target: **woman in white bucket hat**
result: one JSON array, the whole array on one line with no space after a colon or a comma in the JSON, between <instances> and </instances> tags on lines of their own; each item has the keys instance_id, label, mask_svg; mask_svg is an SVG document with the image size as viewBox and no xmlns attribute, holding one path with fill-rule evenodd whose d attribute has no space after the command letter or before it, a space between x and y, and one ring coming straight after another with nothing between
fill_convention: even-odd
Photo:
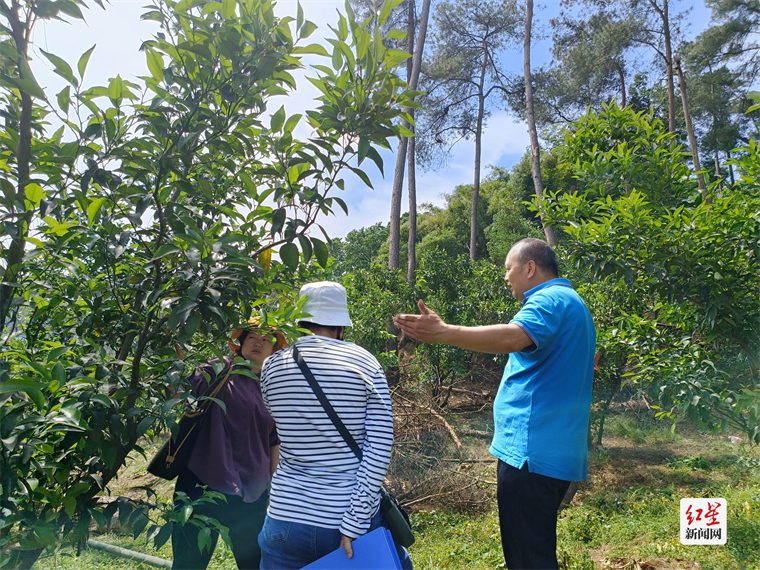
<instances>
[{"instance_id":1,"label":"woman in white bucket hat","mask_svg":"<svg viewBox=\"0 0 760 570\"><path fill-rule=\"evenodd\" d=\"M270 504L259 541L262 552L261 570L299 569L342 546L350 558L352 540L384 524L379 493L390 459L393 436L393 422L389 390L382 366L369 352L354 344L343 340L346 327L352 326L348 310L346 289L338 283L325 281L303 285L298 296L306 298L303 311L311 316L300 319L299 325L313 333L300 338L294 346L279 352L265 361L261 375L264 400L276 423L280 441L280 462L272 480ZM303 361L361 451L360 460L335 426L312 389L297 361L297 356ZM396 547L403 569L412 569L411 560L403 547Z\"/></svg>"}]
</instances>

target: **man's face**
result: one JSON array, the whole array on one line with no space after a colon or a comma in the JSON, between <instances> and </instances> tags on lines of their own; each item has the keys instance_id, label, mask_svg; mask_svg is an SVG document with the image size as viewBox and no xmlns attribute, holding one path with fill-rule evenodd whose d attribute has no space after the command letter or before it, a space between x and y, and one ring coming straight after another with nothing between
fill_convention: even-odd
<instances>
[{"instance_id":1,"label":"man's face","mask_svg":"<svg viewBox=\"0 0 760 570\"><path fill-rule=\"evenodd\" d=\"M525 299L524 293L531 288L528 278L528 264L521 264L515 251L511 250L508 255L505 264L506 271L505 280L508 285L512 290L512 294L516 299L521 300Z\"/></svg>"}]
</instances>

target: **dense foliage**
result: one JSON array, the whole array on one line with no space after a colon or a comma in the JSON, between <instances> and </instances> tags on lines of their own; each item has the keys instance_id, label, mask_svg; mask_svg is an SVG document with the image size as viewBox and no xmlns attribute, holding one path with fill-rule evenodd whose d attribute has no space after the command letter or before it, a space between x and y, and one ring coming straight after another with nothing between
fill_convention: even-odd
<instances>
[{"instance_id":1,"label":"dense foliage","mask_svg":"<svg viewBox=\"0 0 760 570\"><path fill-rule=\"evenodd\" d=\"M688 414L705 429L740 428L756 443L760 439L758 382L759 318L760 193L757 185L760 156L754 141L732 164L741 177L735 186L714 184L708 201L703 200L680 140L651 114L612 105L588 114L563 130L543 160L550 191L548 212L559 231L561 272L572 280L592 311L598 331L599 369L595 377L591 438L601 444L607 410L616 397L647 394L662 414L675 420ZM465 264L469 199L464 185L447 196L445 208L432 208L420 215L419 274L416 283L405 287L401 276L379 268L388 249L376 246L375 265L352 268L337 263L338 274L344 273L361 323L356 339L383 353L388 333L380 324L394 312L414 310L414 298L422 298L448 322L471 325L505 322L518 308L501 282L503 258L514 241L527 236L542 236L535 215L536 205L527 206L531 191L528 157L508 171L495 169L483 187L485 214L479 217L491 261ZM440 391L462 378L473 378L473 354L449 347L420 345L415 348L417 366L406 370L423 385L432 382ZM339 246L344 260L357 251L367 260L370 234L376 245L386 234L380 225L350 234Z\"/></svg>"},{"instance_id":2,"label":"dense foliage","mask_svg":"<svg viewBox=\"0 0 760 570\"><path fill-rule=\"evenodd\" d=\"M613 105L586 116L566 129L559 148L561 159L572 166L574 175L583 185L584 192L556 193L550 207L551 219L566 231L563 244L569 261L588 272L594 286L626 291L624 304L618 307L627 334L639 329L628 342L633 343L628 358L629 374L648 383L650 392L666 409L677 408L689 413L705 427L734 422L760 444L760 394L758 390L760 303L757 293L760 252L760 192L756 179L760 158L754 140L734 165L742 175L736 186L714 187L709 200L704 202L675 135L666 131L660 120Z\"/></svg>"},{"instance_id":3,"label":"dense foliage","mask_svg":"<svg viewBox=\"0 0 760 570\"><path fill-rule=\"evenodd\" d=\"M81 57L75 69L52 53L46 56L68 84L52 101L27 74L26 46L6 34L2 56L11 76L0 89L7 119L0 133L2 164L0 208L9 240L2 240L0 379L0 560L12 566L28 566L44 547L86 538L93 517L102 526L115 512L139 534L145 529L159 546L169 538L173 524L207 524L192 516L192 508L157 516L152 501L108 500L99 496L131 453L141 453L140 438L166 423L172 428L180 402L193 403L189 391L170 399L166 387L181 387L185 373L200 359L219 354L220 339L264 302L279 297L280 302L265 304L270 324L293 316L292 291L268 278L273 247L289 272L312 259L327 266L327 242L309 232L318 217L346 205L336 195L348 170L369 181L361 166L366 157L382 166L376 146L388 147L408 93L394 72L406 54L383 46L383 39L370 22L357 23L350 11L339 19L330 53L322 45L302 45L315 29L299 7L297 18L277 18L271 0L225 0L221 2L157 0L143 17L160 23L160 32L143 46L150 74L136 83L115 76L107 86L84 87L83 77L92 49ZM312 83L321 91L315 109L303 116L266 108L271 97L291 92L302 53L325 56ZM53 14L31 0L22 12L29 30L37 17L82 16L75 2L59 2ZM296 140L293 129L304 119L313 131L309 139ZM64 126L47 137L45 118L54 116Z\"/></svg>"}]
</instances>

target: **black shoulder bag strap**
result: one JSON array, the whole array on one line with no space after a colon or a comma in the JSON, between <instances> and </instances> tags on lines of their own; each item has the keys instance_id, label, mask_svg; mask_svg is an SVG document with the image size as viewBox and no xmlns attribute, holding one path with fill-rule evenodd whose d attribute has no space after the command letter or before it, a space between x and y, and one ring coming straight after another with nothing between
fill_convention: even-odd
<instances>
[{"instance_id":1,"label":"black shoulder bag strap","mask_svg":"<svg viewBox=\"0 0 760 570\"><path fill-rule=\"evenodd\" d=\"M408 515L401 507L397 500L383 485L380 490L381 500L380 507L385 517L394 540L398 544L407 548L415 542ZM293 346L293 355L301 371L335 427L343 438L346 443L361 462L363 455L358 445L333 408L296 346Z\"/></svg>"},{"instance_id":2,"label":"black shoulder bag strap","mask_svg":"<svg viewBox=\"0 0 760 570\"><path fill-rule=\"evenodd\" d=\"M362 461L363 455L361 450L356 442L342 421L337 414L319 385L310 369L299 352L296 346L293 346L293 352L296 362L315 395L323 407L329 418L346 443L360 461Z\"/></svg>"}]
</instances>

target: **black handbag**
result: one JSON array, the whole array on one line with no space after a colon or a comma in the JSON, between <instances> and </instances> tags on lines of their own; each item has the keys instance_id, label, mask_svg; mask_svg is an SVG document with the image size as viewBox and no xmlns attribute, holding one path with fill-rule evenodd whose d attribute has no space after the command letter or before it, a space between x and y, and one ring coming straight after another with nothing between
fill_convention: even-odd
<instances>
[{"instance_id":1,"label":"black handbag","mask_svg":"<svg viewBox=\"0 0 760 570\"><path fill-rule=\"evenodd\" d=\"M409 516L388 489L383 485L380 490L381 498L380 507L388 523L394 542L406 548L410 547L415 541L415 537L411 528ZM333 424L349 447L361 463L363 455L358 445L335 411L304 360L294 345L293 354L297 364Z\"/></svg>"},{"instance_id":2,"label":"black handbag","mask_svg":"<svg viewBox=\"0 0 760 570\"><path fill-rule=\"evenodd\" d=\"M168 439L153 458L147 468L148 472L158 477L168 480L174 480L186 467L198 436L203 419L213 403L213 400L202 400L196 409L188 410L180 419L176 435ZM203 396L214 399L226 382L232 371L231 364L223 379L208 387Z\"/></svg>"}]
</instances>

